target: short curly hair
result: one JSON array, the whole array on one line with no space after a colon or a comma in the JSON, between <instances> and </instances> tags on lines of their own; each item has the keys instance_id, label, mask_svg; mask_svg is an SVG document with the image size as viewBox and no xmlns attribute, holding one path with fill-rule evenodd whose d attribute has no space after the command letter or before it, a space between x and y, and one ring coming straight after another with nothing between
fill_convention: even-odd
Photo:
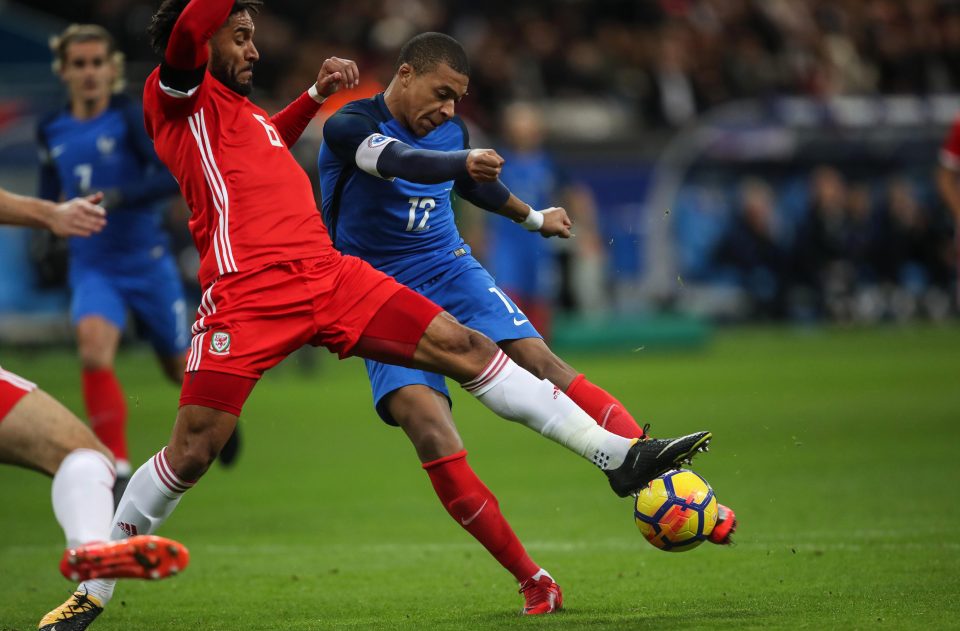
<instances>
[{"instance_id":1,"label":"short curly hair","mask_svg":"<svg viewBox=\"0 0 960 631\"><path fill-rule=\"evenodd\" d=\"M179 17L191 0L164 0L152 17L147 30L152 48L159 54L163 55L165 51L174 26ZM263 0L236 0L231 10L231 15L245 10L254 15L258 13L263 5Z\"/></svg>"},{"instance_id":2,"label":"short curly hair","mask_svg":"<svg viewBox=\"0 0 960 631\"><path fill-rule=\"evenodd\" d=\"M445 34L436 32L425 32L413 37L402 46L396 64L396 69L405 63L413 67L417 73L431 72L438 64L445 63L458 73L469 76L470 72L468 57L461 44L454 38Z\"/></svg>"}]
</instances>

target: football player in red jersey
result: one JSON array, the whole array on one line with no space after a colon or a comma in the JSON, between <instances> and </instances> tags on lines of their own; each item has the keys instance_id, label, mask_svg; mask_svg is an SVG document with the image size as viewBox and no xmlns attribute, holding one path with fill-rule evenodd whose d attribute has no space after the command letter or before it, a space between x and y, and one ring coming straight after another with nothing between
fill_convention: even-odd
<instances>
[{"instance_id":1,"label":"football player in red jersey","mask_svg":"<svg viewBox=\"0 0 960 631\"><path fill-rule=\"evenodd\" d=\"M112 491L115 475L113 456L88 427L56 400L24 378L0 368L0 462L39 471L53 477L52 500L55 515L65 534L67 545L61 564L63 575L74 580L102 576L121 577L160 578L185 567L188 559L185 549L176 542L148 536L107 543L113 511ZM86 237L100 231L105 224L105 210L97 204L103 196L99 193L85 198L76 198L60 204L14 194L0 189L0 224L29 226L48 229L58 236ZM84 605L78 598L77 607Z\"/></svg>"},{"instance_id":2,"label":"football player in red jersey","mask_svg":"<svg viewBox=\"0 0 960 631\"><path fill-rule=\"evenodd\" d=\"M126 531L153 532L172 512L182 496L208 468L236 424L243 404L261 375L303 344L322 345L344 357L352 355L439 372L453 379L496 414L527 426L601 467L617 495L626 496L705 447L712 434L699 432L675 439L631 440L606 432L557 388L516 366L491 340L463 326L433 303L356 258L335 251L317 209L309 179L288 151L329 94L359 81L355 63L334 57L323 62L314 86L273 117L249 100L258 52L253 42L259 0L165 0L154 16L149 33L163 60L147 79L144 89L145 124L158 155L175 176L192 211L190 228L201 257L200 282L204 291L196 322L178 414L169 443L134 474L117 509L112 537L123 537ZM112 595L111 581L86 581L79 590L94 595L103 607ZM475 173L477 180L493 180L499 173L499 164ZM86 624L59 628L84 629Z\"/></svg>"}]
</instances>

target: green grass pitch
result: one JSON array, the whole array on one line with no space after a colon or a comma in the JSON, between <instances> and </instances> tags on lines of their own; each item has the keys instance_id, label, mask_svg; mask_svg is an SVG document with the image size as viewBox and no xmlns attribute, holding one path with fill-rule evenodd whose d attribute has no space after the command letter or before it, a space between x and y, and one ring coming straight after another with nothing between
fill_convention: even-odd
<instances>
[{"instance_id":1,"label":"green grass pitch","mask_svg":"<svg viewBox=\"0 0 960 631\"><path fill-rule=\"evenodd\" d=\"M566 609L559 615L530 620L516 616L521 602L514 582L441 508L403 435L374 418L361 362L322 361L316 373L306 374L297 355L266 377L251 397L242 420L246 448L236 470L213 469L187 496L160 533L180 539L192 550L192 564L184 574L166 582L121 584L111 605L91 630L457 629L532 628L580 629L955 628L960 626L960 502L960 327L813 331L765 330L721 331L704 351L665 355L643 351L613 356L576 356L567 359L618 396L660 436L707 428L716 434L710 453L699 456L694 467L712 483L721 501L736 508L741 524L735 548L707 546L680 555L660 552L643 541L632 522L631 502L617 499L591 465L523 428L500 420L459 392L454 392L456 417L476 470L498 496L503 510L537 562L549 569L564 588ZM49 480L32 472L2 466L0 480L0 631L35 629L40 616L67 597L72 587L56 570L62 539L49 503ZM166 441L176 408L177 390L163 381L148 352L135 349L123 353L118 368L129 398L133 456L142 462ZM76 411L81 409L78 372L71 353L3 353L4 366L37 381Z\"/></svg>"}]
</instances>

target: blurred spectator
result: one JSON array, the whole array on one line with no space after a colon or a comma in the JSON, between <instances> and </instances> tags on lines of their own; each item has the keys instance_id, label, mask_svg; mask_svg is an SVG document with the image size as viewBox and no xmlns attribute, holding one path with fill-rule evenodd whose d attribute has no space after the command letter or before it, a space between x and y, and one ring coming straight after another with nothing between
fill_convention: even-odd
<instances>
[{"instance_id":1,"label":"blurred spectator","mask_svg":"<svg viewBox=\"0 0 960 631\"><path fill-rule=\"evenodd\" d=\"M734 272L737 281L749 294L752 304L751 315L760 318L779 318L786 315L786 287L789 282L789 254L782 242L776 222L775 198L772 188L760 179L749 178L740 185L740 211L717 246L713 257L715 264Z\"/></svg>"},{"instance_id":2,"label":"blurred spectator","mask_svg":"<svg viewBox=\"0 0 960 631\"><path fill-rule=\"evenodd\" d=\"M941 237L933 224L931 215L921 206L911 183L904 178L896 178L889 183L879 246L883 253L879 269L881 282L891 288L890 305L891 314L895 319L904 320L913 317L921 307L930 317L939 318L948 305L943 305L944 301L948 301L946 290L949 284L950 270L939 255L941 248Z\"/></svg>"},{"instance_id":3,"label":"blurred spectator","mask_svg":"<svg viewBox=\"0 0 960 631\"><path fill-rule=\"evenodd\" d=\"M812 307L819 312L824 312L836 319L846 319L850 318L849 308L856 278L856 270L848 252L847 189L843 176L835 167L821 166L813 172L810 182L810 204L806 216L798 231L795 249L795 268L801 293L797 297L803 309Z\"/></svg>"}]
</instances>

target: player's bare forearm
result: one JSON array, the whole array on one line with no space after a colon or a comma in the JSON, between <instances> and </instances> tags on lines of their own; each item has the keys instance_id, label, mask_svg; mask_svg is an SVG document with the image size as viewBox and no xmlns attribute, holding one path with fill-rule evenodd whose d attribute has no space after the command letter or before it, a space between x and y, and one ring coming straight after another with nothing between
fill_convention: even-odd
<instances>
[{"instance_id":1,"label":"player's bare forearm","mask_svg":"<svg viewBox=\"0 0 960 631\"><path fill-rule=\"evenodd\" d=\"M106 223L104 208L97 205L102 200L102 194L98 193L84 198L77 198L58 204L36 198L17 195L0 189L0 224L18 225L45 228L60 236L88 236L103 229Z\"/></svg>"},{"instance_id":2,"label":"player's bare forearm","mask_svg":"<svg viewBox=\"0 0 960 631\"><path fill-rule=\"evenodd\" d=\"M19 195L0 189L0 224L47 228L53 215L55 204L49 201Z\"/></svg>"},{"instance_id":3,"label":"player's bare forearm","mask_svg":"<svg viewBox=\"0 0 960 631\"><path fill-rule=\"evenodd\" d=\"M958 174L940 165L937 170L936 178L939 191L943 199L956 222L960 223L960 182L958 182Z\"/></svg>"},{"instance_id":4,"label":"player's bare forearm","mask_svg":"<svg viewBox=\"0 0 960 631\"><path fill-rule=\"evenodd\" d=\"M191 0L179 17L172 30L164 58L165 62L174 68L182 70L192 70L206 64L209 55L207 43L229 17L235 0Z\"/></svg>"},{"instance_id":5,"label":"player's bare forearm","mask_svg":"<svg viewBox=\"0 0 960 631\"><path fill-rule=\"evenodd\" d=\"M531 206L521 200L511 192L506 202L500 209L495 211L496 213L504 216L518 223L523 221L527 218L531 211Z\"/></svg>"},{"instance_id":6,"label":"player's bare forearm","mask_svg":"<svg viewBox=\"0 0 960 631\"><path fill-rule=\"evenodd\" d=\"M535 232L546 238L553 237L568 238L572 235L571 231L572 223L563 207L553 207L537 211L511 193L505 204L496 212L513 220L526 229Z\"/></svg>"}]
</instances>

